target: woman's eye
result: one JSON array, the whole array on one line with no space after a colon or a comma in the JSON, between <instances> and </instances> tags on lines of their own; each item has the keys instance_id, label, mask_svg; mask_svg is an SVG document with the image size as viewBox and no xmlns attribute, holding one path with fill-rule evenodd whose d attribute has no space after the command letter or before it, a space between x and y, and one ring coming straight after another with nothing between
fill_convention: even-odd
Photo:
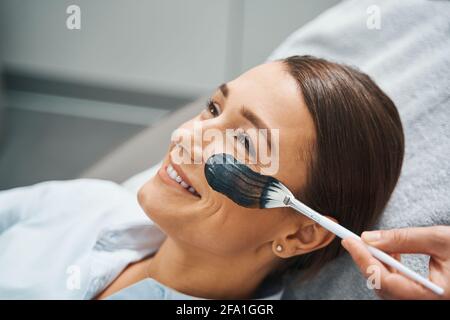
<instances>
[{"instance_id":1,"label":"woman's eye","mask_svg":"<svg viewBox=\"0 0 450 320\"><path fill-rule=\"evenodd\" d=\"M254 148L251 140L247 133L239 133L237 136L238 140L245 148L248 153L252 156L254 155Z\"/></svg>"},{"instance_id":2,"label":"woman's eye","mask_svg":"<svg viewBox=\"0 0 450 320\"><path fill-rule=\"evenodd\" d=\"M220 115L220 108L218 105L218 104L211 100L208 100L206 106L207 112L214 117L216 117Z\"/></svg>"}]
</instances>

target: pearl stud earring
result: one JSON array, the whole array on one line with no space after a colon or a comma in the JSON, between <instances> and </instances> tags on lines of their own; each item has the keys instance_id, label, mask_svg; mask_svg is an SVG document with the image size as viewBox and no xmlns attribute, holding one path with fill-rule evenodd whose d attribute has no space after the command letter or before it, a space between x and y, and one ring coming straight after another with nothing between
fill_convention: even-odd
<instances>
[{"instance_id":1,"label":"pearl stud earring","mask_svg":"<svg viewBox=\"0 0 450 320\"><path fill-rule=\"evenodd\" d=\"M281 252L283 249L281 245L277 245L276 247L276 251L279 252Z\"/></svg>"}]
</instances>

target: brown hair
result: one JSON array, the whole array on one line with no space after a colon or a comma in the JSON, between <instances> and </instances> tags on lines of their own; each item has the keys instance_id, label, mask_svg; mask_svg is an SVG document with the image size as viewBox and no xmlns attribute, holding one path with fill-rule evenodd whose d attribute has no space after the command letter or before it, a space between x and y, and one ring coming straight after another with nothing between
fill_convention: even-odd
<instances>
[{"instance_id":1,"label":"brown hair","mask_svg":"<svg viewBox=\"0 0 450 320\"><path fill-rule=\"evenodd\" d=\"M289 73L295 78L314 123L316 131L316 138L311 147L307 183L297 197L319 212L336 218L340 224L357 234L372 227L383 211L399 178L404 154L404 136L401 122L397 109L392 101L374 82L369 76L351 67L310 56L294 56L281 60L286 65ZM340 239L336 238L328 247L295 258L287 263L289 270L306 269L308 275L319 270L323 265L343 252L340 243Z\"/></svg>"}]
</instances>

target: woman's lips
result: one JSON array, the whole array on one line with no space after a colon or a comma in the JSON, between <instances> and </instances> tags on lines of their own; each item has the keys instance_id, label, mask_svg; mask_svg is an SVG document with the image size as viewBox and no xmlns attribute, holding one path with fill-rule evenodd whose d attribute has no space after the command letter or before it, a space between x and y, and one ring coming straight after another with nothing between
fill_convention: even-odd
<instances>
[{"instance_id":1,"label":"woman's lips","mask_svg":"<svg viewBox=\"0 0 450 320\"><path fill-rule=\"evenodd\" d=\"M168 172L167 171L168 168L170 164L171 163L163 165L158 171L158 174L160 178L161 178L163 182L172 187L174 187L193 197L199 198L201 197L196 191L194 192L189 191L188 188L183 187L181 184L170 177ZM182 179L191 186L183 177ZM182 172L176 171L178 175Z\"/></svg>"},{"instance_id":2,"label":"woman's lips","mask_svg":"<svg viewBox=\"0 0 450 320\"><path fill-rule=\"evenodd\" d=\"M188 185L193 186L191 182L184 172L180 166L176 164L171 161L170 161L168 165L169 166L170 166L176 171L177 175L179 175L183 181L185 181ZM169 159L171 160L170 157Z\"/></svg>"}]
</instances>

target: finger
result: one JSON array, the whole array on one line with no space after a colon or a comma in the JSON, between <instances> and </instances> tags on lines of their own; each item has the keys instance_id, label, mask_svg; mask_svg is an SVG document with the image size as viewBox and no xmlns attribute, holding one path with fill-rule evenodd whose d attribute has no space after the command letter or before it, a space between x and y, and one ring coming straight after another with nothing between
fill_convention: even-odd
<instances>
[{"instance_id":1,"label":"finger","mask_svg":"<svg viewBox=\"0 0 450 320\"><path fill-rule=\"evenodd\" d=\"M369 232L365 232L360 236L365 242L382 250L388 253L419 253L431 255L442 258L445 255L450 251L450 227L442 226L434 226L436 227L413 228L396 229L388 230L382 230Z\"/></svg>"},{"instance_id":2,"label":"finger","mask_svg":"<svg viewBox=\"0 0 450 320\"><path fill-rule=\"evenodd\" d=\"M361 241L360 241L351 238L342 240L342 244L344 247L350 254L352 258L365 278L369 279L376 271L379 274L376 276L380 278L379 285L381 287L375 286L371 287L381 299L389 299L388 294L381 291L382 287L381 279L381 275L384 275L386 277L389 272L383 264L373 257L367 249L365 244Z\"/></svg>"},{"instance_id":3,"label":"finger","mask_svg":"<svg viewBox=\"0 0 450 320\"><path fill-rule=\"evenodd\" d=\"M401 254L399 253L394 253L390 255L392 256L392 257L398 261L401 262Z\"/></svg>"},{"instance_id":4,"label":"finger","mask_svg":"<svg viewBox=\"0 0 450 320\"><path fill-rule=\"evenodd\" d=\"M401 263L401 254L397 253L394 253L389 255L396 260ZM392 273L399 273L399 271L395 268L389 265L386 265L387 269Z\"/></svg>"},{"instance_id":5,"label":"finger","mask_svg":"<svg viewBox=\"0 0 450 320\"><path fill-rule=\"evenodd\" d=\"M440 297L413 281L400 274L389 272L384 265L371 255L364 244L357 240L351 238L342 240L342 245L350 254L363 275L367 278L372 274L369 267L372 266L377 266L380 271L380 289L376 290L377 294L384 299L436 299Z\"/></svg>"},{"instance_id":6,"label":"finger","mask_svg":"<svg viewBox=\"0 0 450 320\"><path fill-rule=\"evenodd\" d=\"M343 246L349 253L363 275L367 278L373 273L370 271L372 266L377 266L382 273L388 273L388 271L384 265L379 261L375 258L372 255L367 249L366 245L360 241L355 239L348 238L341 241Z\"/></svg>"},{"instance_id":7,"label":"finger","mask_svg":"<svg viewBox=\"0 0 450 320\"><path fill-rule=\"evenodd\" d=\"M439 299L440 297L428 289L398 273L390 273L386 274L381 274L381 285L380 294L391 299L409 299L407 300L416 299Z\"/></svg>"}]
</instances>

